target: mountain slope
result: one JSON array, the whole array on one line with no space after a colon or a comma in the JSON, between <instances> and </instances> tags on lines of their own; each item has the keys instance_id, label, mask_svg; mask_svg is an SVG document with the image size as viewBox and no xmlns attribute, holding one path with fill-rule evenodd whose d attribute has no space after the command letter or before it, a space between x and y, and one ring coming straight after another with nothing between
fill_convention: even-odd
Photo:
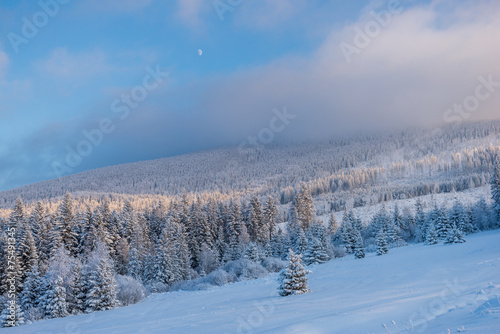
<instances>
[{"instance_id":1,"label":"mountain slope","mask_svg":"<svg viewBox=\"0 0 500 334\"><path fill-rule=\"evenodd\" d=\"M345 201L354 199L356 206L374 204L391 199L398 199L419 196L431 193L458 191L481 186L488 183L494 157L500 150L500 121L464 124L435 130L413 129L401 132L333 139L327 142L283 146L271 145L251 151L234 148L221 149L156 160L102 168L26 186L0 193L0 208L10 208L19 196L27 203L59 197L70 191L75 196L101 196L111 194L152 197L161 195L173 197L185 192L207 197L212 196L235 200L249 197L254 194L262 197L270 195L280 200L282 204L290 202L300 184L306 182L314 196L331 193L330 203L333 209L337 210L345 205Z\"/></svg>"},{"instance_id":2,"label":"mountain slope","mask_svg":"<svg viewBox=\"0 0 500 334\"><path fill-rule=\"evenodd\" d=\"M367 258L358 261L349 257L312 267L313 272L309 277L312 293L298 296L278 297L276 275L253 281L241 282L207 291L181 292L153 295L142 303L109 311L44 321L16 328L2 330L6 333L83 333L103 334L152 333L327 333L448 333L458 333L458 328L464 327L466 333L492 334L500 332L500 242L500 230L470 235L466 244L425 246L417 245L391 250L388 255L379 257L369 254ZM382 324L387 324L388 332L383 328Z\"/></svg>"}]
</instances>

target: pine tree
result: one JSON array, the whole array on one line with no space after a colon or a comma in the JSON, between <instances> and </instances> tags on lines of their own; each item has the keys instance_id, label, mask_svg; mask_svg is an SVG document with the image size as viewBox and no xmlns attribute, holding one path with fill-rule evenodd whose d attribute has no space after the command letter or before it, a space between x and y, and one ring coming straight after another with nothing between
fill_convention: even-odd
<instances>
[{"instance_id":1,"label":"pine tree","mask_svg":"<svg viewBox=\"0 0 500 334\"><path fill-rule=\"evenodd\" d=\"M495 214L495 218L497 226L499 226L500 224L500 160L498 157L495 162L494 169L491 181L491 191L493 202L493 207Z\"/></svg>"},{"instance_id":2,"label":"pine tree","mask_svg":"<svg viewBox=\"0 0 500 334\"><path fill-rule=\"evenodd\" d=\"M298 235L293 246L293 248L297 254L301 254L305 253L308 248L308 241L304 231L302 228L299 228L298 233Z\"/></svg>"},{"instance_id":3,"label":"pine tree","mask_svg":"<svg viewBox=\"0 0 500 334\"><path fill-rule=\"evenodd\" d=\"M393 217L392 221L394 226L396 227L396 231L403 228L404 226L404 221L402 216L400 212L398 204L396 203L394 208Z\"/></svg>"},{"instance_id":4,"label":"pine tree","mask_svg":"<svg viewBox=\"0 0 500 334\"><path fill-rule=\"evenodd\" d=\"M72 256L76 256L78 253L78 236L75 231L75 227L76 223L74 214L73 209L73 205L71 196L68 192L63 199L58 209L55 228L59 233L61 237L61 240Z\"/></svg>"},{"instance_id":5,"label":"pine tree","mask_svg":"<svg viewBox=\"0 0 500 334\"><path fill-rule=\"evenodd\" d=\"M40 235L43 234L42 231L45 228L46 218L45 208L43 206L41 202L37 202L31 214L29 221L29 225L30 225L37 249L41 248L40 247L40 239L44 236Z\"/></svg>"},{"instance_id":6,"label":"pine tree","mask_svg":"<svg viewBox=\"0 0 500 334\"><path fill-rule=\"evenodd\" d=\"M30 224L32 228L33 234L34 239L38 257L38 268L41 274L45 273L48 267L49 260L51 252L51 238L53 227L44 207L39 201L35 207L31 215Z\"/></svg>"},{"instance_id":7,"label":"pine tree","mask_svg":"<svg viewBox=\"0 0 500 334\"><path fill-rule=\"evenodd\" d=\"M272 256L276 258L281 258L284 252L284 240L285 238L281 229L282 228L278 228L278 232L274 235L273 236L270 242L271 248Z\"/></svg>"},{"instance_id":8,"label":"pine tree","mask_svg":"<svg viewBox=\"0 0 500 334\"><path fill-rule=\"evenodd\" d=\"M7 327L15 327L20 326L24 324L24 313L22 310L19 300L15 299L5 298L4 305L2 305L2 311L0 314L0 327L4 328Z\"/></svg>"},{"instance_id":9,"label":"pine tree","mask_svg":"<svg viewBox=\"0 0 500 334\"><path fill-rule=\"evenodd\" d=\"M348 254L352 254L354 250L355 236L355 230L352 224L352 214L351 216L346 208L344 215L342 224L340 232L342 240Z\"/></svg>"},{"instance_id":10,"label":"pine tree","mask_svg":"<svg viewBox=\"0 0 500 334\"><path fill-rule=\"evenodd\" d=\"M307 265L316 264L326 263L329 259L326 248L324 246L320 241L320 240L316 238L311 238L313 239L309 241L309 245L307 250L304 254L304 261Z\"/></svg>"},{"instance_id":11,"label":"pine tree","mask_svg":"<svg viewBox=\"0 0 500 334\"><path fill-rule=\"evenodd\" d=\"M79 314L84 312L84 304L79 299L82 295L84 287L82 285L82 265L77 261L72 265L71 272L67 289L67 308L69 314Z\"/></svg>"},{"instance_id":12,"label":"pine tree","mask_svg":"<svg viewBox=\"0 0 500 334\"><path fill-rule=\"evenodd\" d=\"M365 256L365 252L364 248L363 241L361 234L358 230L356 233L356 240L354 246L354 255L356 259L364 258Z\"/></svg>"},{"instance_id":13,"label":"pine tree","mask_svg":"<svg viewBox=\"0 0 500 334\"><path fill-rule=\"evenodd\" d=\"M429 229L431 225L435 227L434 228L436 231L440 218L440 211L437 206L437 204L434 204L434 207L428 213L425 220L424 224L422 228L422 241L426 241L427 239L428 229Z\"/></svg>"},{"instance_id":14,"label":"pine tree","mask_svg":"<svg viewBox=\"0 0 500 334\"><path fill-rule=\"evenodd\" d=\"M31 270L32 267L38 263L38 255L34 239L32 235L31 230L27 224L25 224L24 228L19 245L20 263L22 273L21 278L23 282L26 277L27 273Z\"/></svg>"},{"instance_id":15,"label":"pine tree","mask_svg":"<svg viewBox=\"0 0 500 334\"><path fill-rule=\"evenodd\" d=\"M335 216L335 212L333 211L332 210L330 217L328 227L328 232L330 235L334 235L337 233L339 226Z\"/></svg>"},{"instance_id":16,"label":"pine tree","mask_svg":"<svg viewBox=\"0 0 500 334\"><path fill-rule=\"evenodd\" d=\"M116 282L112 271L113 267L109 260L105 258L102 258L90 275L90 288L88 292L86 303L86 309L88 312L108 310L115 308L118 304L117 297L117 291Z\"/></svg>"},{"instance_id":17,"label":"pine tree","mask_svg":"<svg viewBox=\"0 0 500 334\"><path fill-rule=\"evenodd\" d=\"M315 210L312 197L306 185L302 183L301 189L294 203L293 204L295 208L296 218L300 225L303 229L307 230L313 221L315 214Z\"/></svg>"},{"instance_id":18,"label":"pine tree","mask_svg":"<svg viewBox=\"0 0 500 334\"><path fill-rule=\"evenodd\" d=\"M439 209L438 211L437 220L435 223L435 227L438 238L442 240L446 239L447 236L449 232L450 231L454 228L448 219L445 209Z\"/></svg>"},{"instance_id":19,"label":"pine tree","mask_svg":"<svg viewBox=\"0 0 500 334\"><path fill-rule=\"evenodd\" d=\"M20 296L20 300L23 310L28 311L31 309L38 307L40 298L42 295L41 287L42 289L42 280L36 264L31 269L26 278L24 282L22 292Z\"/></svg>"},{"instance_id":20,"label":"pine tree","mask_svg":"<svg viewBox=\"0 0 500 334\"><path fill-rule=\"evenodd\" d=\"M420 198L419 198L416 203L415 222L416 227L420 230L420 236L419 241L425 241L426 235L426 228L425 224L426 220L426 216L424 211L423 208L423 204Z\"/></svg>"},{"instance_id":21,"label":"pine tree","mask_svg":"<svg viewBox=\"0 0 500 334\"><path fill-rule=\"evenodd\" d=\"M12 236L7 234L0 231L0 247L1 245L0 254L0 296L4 294L8 291L10 286L10 282L14 282L16 288L16 292L19 293L22 291L22 283L21 279L23 275L20 263L20 257L15 247L15 243L10 243L9 240ZM14 246L14 249L11 247Z\"/></svg>"},{"instance_id":22,"label":"pine tree","mask_svg":"<svg viewBox=\"0 0 500 334\"><path fill-rule=\"evenodd\" d=\"M463 232L456 228L453 229L448 232L448 234L445 243L447 244L458 243L462 243L466 242L466 241L463 235Z\"/></svg>"},{"instance_id":23,"label":"pine tree","mask_svg":"<svg viewBox=\"0 0 500 334\"><path fill-rule=\"evenodd\" d=\"M256 244L252 242L250 242L247 248L244 253L244 258L256 262L258 262L260 257L259 254L258 248Z\"/></svg>"},{"instance_id":24,"label":"pine tree","mask_svg":"<svg viewBox=\"0 0 500 334\"><path fill-rule=\"evenodd\" d=\"M46 293L44 298L45 302L44 304L45 312L46 317L51 318L59 318L64 317L68 315L66 297L66 290L63 284L63 279L58 275L51 283L51 287Z\"/></svg>"},{"instance_id":25,"label":"pine tree","mask_svg":"<svg viewBox=\"0 0 500 334\"><path fill-rule=\"evenodd\" d=\"M377 255L383 255L388 253L388 247L387 238L385 233L383 229L380 229L376 236Z\"/></svg>"},{"instance_id":26,"label":"pine tree","mask_svg":"<svg viewBox=\"0 0 500 334\"><path fill-rule=\"evenodd\" d=\"M426 244L431 245L437 244L439 241L439 239L436 231L434 225L434 223L430 223L427 230L426 243Z\"/></svg>"},{"instance_id":27,"label":"pine tree","mask_svg":"<svg viewBox=\"0 0 500 334\"><path fill-rule=\"evenodd\" d=\"M276 231L277 219L278 212L274 199L270 196L269 196L266 202L263 214L263 220L265 228L269 233L269 234L266 239L267 241L271 240L272 236L274 235Z\"/></svg>"},{"instance_id":28,"label":"pine tree","mask_svg":"<svg viewBox=\"0 0 500 334\"><path fill-rule=\"evenodd\" d=\"M265 227L262 214L261 204L258 198L254 196L250 202L250 206L248 215L247 228L251 241L256 242L260 244L265 244L268 239L269 231Z\"/></svg>"},{"instance_id":29,"label":"pine tree","mask_svg":"<svg viewBox=\"0 0 500 334\"><path fill-rule=\"evenodd\" d=\"M457 228L464 233L469 234L474 232L474 229L468 217L462 204L457 200L456 200L450 212L449 221L451 225Z\"/></svg>"},{"instance_id":30,"label":"pine tree","mask_svg":"<svg viewBox=\"0 0 500 334\"><path fill-rule=\"evenodd\" d=\"M305 269L302 263L302 255L296 255L290 248L288 259L288 265L280 272L278 280L280 284L278 288L279 295L282 296L297 295L307 293L311 291L308 286L307 277L306 275L311 272Z\"/></svg>"}]
</instances>

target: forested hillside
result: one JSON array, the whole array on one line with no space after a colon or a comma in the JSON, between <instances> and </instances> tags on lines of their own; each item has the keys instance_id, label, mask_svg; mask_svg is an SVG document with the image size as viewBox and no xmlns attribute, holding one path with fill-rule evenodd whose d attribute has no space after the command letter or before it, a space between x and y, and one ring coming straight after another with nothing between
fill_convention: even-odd
<instances>
[{"instance_id":1,"label":"forested hillside","mask_svg":"<svg viewBox=\"0 0 500 334\"><path fill-rule=\"evenodd\" d=\"M0 208L11 208L19 196L28 204L41 200L54 210L62 196L69 192L74 196L84 198L88 203L108 198L119 201L121 206L128 200L136 207L144 208L154 203L159 204L159 197L166 201L185 193L203 200L214 199L226 201L248 200L254 195L260 198L271 196L282 204L290 203L304 181L314 196L326 194L332 209L339 211L350 201L356 206L379 203L385 201L419 196L433 193L452 192L487 185L493 166L494 158L500 148L500 121L452 125L438 130L412 129L385 135L370 135L333 138L329 142L282 146L278 145L260 146L252 150L232 148L196 153L175 157L97 169L70 176L30 185L0 193Z\"/></svg>"}]
</instances>

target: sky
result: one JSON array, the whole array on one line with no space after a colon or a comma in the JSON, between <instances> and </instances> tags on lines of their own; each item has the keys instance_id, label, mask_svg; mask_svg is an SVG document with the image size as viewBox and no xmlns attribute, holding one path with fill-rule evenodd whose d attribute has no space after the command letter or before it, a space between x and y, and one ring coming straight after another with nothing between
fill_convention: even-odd
<instances>
[{"instance_id":1,"label":"sky","mask_svg":"<svg viewBox=\"0 0 500 334\"><path fill-rule=\"evenodd\" d=\"M0 191L100 167L165 157L219 147L264 145L274 142L297 142L366 131L380 131L417 125L428 126L500 118L500 1L394 0L378 1L236 0L55 0L23 1L5 0L0 3Z\"/></svg>"}]
</instances>

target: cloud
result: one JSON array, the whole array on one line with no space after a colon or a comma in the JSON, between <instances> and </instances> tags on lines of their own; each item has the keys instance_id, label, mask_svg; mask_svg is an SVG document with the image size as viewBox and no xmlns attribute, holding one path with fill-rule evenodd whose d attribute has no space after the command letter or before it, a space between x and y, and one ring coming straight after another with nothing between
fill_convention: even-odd
<instances>
[{"instance_id":1,"label":"cloud","mask_svg":"<svg viewBox=\"0 0 500 334\"><path fill-rule=\"evenodd\" d=\"M7 70L9 63L9 59L6 53L0 49L0 80L2 80L5 78L7 71Z\"/></svg>"},{"instance_id":2,"label":"cloud","mask_svg":"<svg viewBox=\"0 0 500 334\"><path fill-rule=\"evenodd\" d=\"M359 52L352 55L351 63L347 61L340 47L342 43L354 44L356 27L364 31L369 23L377 22L371 14L365 15L352 25L333 30L314 54L309 57L280 59L269 65L234 74L210 85L199 106L206 111L207 116L205 126L219 126L219 133L231 133L235 131L252 134L271 117L270 109L284 105L300 119L281 135L290 139L324 137L336 133L348 131L443 123L445 111L474 93L480 76L486 78L491 74L496 82L500 82L500 35L500 21L494 19L500 16L500 5L493 2L486 2L471 9L468 4L457 5L453 8L439 7L437 2L429 5L402 9L400 13L392 16L390 23L373 36L367 46L358 48ZM500 87L464 120L499 118L498 107L500 103Z\"/></svg>"},{"instance_id":3,"label":"cloud","mask_svg":"<svg viewBox=\"0 0 500 334\"><path fill-rule=\"evenodd\" d=\"M152 0L108 0L104 1L100 0L86 0L81 2L81 10L84 12L94 13L97 12L119 14L125 14L134 13L148 6L152 3Z\"/></svg>"},{"instance_id":4,"label":"cloud","mask_svg":"<svg viewBox=\"0 0 500 334\"><path fill-rule=\"evenodd\" d=\"M92 77L98 74L102 74L110 69L106 64L106 56L101 52L71 53L65 48L56 48L46 60L42 61L41 66L42 70L48 74L63 79L72 79L72 80Z\"/></svg>"},{"instance_id":5,"label":"cloud","mask_svg":"<svg viewBox=\"0 0 500 334\"><path fill-rule=\"evenodd\" d=\"M196 27L201 25L202 21L200 16L203 9L211 1L197 0L178 0L177 3L178 9L176 15L185 24L192 27Z\"/></svg>"},{"instance_id":6,"label":"cloud","mask_svg":"<svg viewBox=\"0 0 500 334\"><path fill-rule=\"evenodd\" d=\"M278 27L284 22L296 19L299 14L303 14L309 4L304 0L260 0L258 1L244 1L240 8L235 9L235 15L237 23L252 29L265 30Z\"/></svg>"}]
</instances>

